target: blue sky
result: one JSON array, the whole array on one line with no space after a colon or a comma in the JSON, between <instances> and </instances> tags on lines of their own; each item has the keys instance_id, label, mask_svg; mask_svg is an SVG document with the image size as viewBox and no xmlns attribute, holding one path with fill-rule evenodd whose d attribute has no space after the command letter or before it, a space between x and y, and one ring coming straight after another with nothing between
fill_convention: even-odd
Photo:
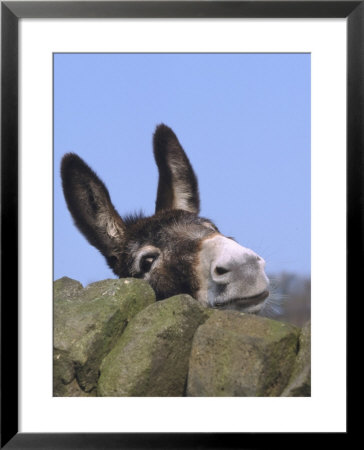
<instances>
[{"instance_id":1,"label":"blue sky","mask_svg":"<svg viewBox=\"0 0 364 450\"><path fill-rule=\"evenodd\" d=\"M256 251L267 261L266 273L292 272L304 275L310 275L310 54L54 54L54 279L66 276L79 280L84 284L114 276L99 252L91 246L75 227L62 195L59 167L63 154L71 151L80 155L98 174L108 187L113 203L121 215L140 210L153 215L158 179L158 174L152 152L152 135L157 124L164 123L175 131L198 176L201 199L201 215L212 219L223 233L236 239L239 243Z\"/></svg>"}]
</instances>

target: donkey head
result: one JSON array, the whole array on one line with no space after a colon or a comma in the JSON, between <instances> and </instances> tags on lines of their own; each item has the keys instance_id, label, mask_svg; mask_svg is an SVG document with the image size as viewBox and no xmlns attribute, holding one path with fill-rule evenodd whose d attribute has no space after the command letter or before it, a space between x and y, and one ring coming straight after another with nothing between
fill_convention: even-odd
<instances>
[{"instance_id":1,"label":"donkey head","mask_svg":"<svg viewBox=\"0 0 364 450\"><path fill-rule=\"evenodd\" d=\"M109 266L117 276L142 278L148 281L155 291L158 300L182 293L190 294L201 303L212 308L233 309L254 313L258 312L268 294L268 279L264 271L265 261L251 250L241 246L231 238L223 236L210 220L199 216L199 196L197 179L190 163L174 132L165 125L158 125L154 135L154 155L159 171L159 180L155 214L149 218L139 215L120 217L111 202L109 194L104 184L92 169L80 158L75 154L69 153L63 157L61 168L62 181L65 198L76 225L92 245L99 249L106 259Z\"/></svg>"}]
</instances>

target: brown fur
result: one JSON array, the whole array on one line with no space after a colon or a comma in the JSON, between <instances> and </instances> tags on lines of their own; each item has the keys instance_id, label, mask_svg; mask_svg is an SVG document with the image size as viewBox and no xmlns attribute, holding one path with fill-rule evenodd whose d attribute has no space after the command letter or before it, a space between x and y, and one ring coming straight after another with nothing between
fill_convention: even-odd
<instances>
[{"instance_id":1,"label":"brown fur","mask_svg":"<svg viewBox=\"0 0 364 450\"><path fill-rule=\"evenodd\" d=\"M154 135L154 153L159 172L159 180L155 215L148 217L140 215L120 217L111 202L109 194L104 184L96 174L83 160L73 153L66 154L63 158L61 166L62 185L66 201L76 225L92 245L99 249L106 259L108 264L117 276L124 277L132 276L146 279L154 289L159 300L180 293L186 293L193 296L199 290L199 282L195 270L199 251L202 240L218 231L216 227L210 220L198 216L200 205L197 180L190 163L183 149L173 131L165 125L159 125Z\"/></svg>"}]
</instances>

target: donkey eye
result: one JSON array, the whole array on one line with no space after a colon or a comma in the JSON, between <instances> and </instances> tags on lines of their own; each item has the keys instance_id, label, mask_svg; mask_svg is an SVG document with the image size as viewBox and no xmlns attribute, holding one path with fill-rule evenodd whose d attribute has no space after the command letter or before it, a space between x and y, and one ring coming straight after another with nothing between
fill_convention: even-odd
<instances>
[{"instance_id":1,"label":"donkey eye","mask_svg":"<svg viewBox=\"0 0 364 450\"><path fill-rule=\"evenodd\" d=\"M143 273L145 273L149 272L152 266L158 255L146 255L142 257L140 264L140 268Z\"/></svg>"}]
</instances>

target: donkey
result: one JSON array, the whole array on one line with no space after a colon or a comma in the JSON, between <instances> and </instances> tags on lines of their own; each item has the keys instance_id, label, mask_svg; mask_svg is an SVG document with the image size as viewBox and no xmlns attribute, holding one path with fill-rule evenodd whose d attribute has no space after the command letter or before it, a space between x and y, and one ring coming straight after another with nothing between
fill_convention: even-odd
<instances>
[{"instance_id":1,"label":"donkey","mask_svg":"<svg viewBox=\"0 0 364 450\"><path fill-rule=\"evenodd\" d=\"M190 162L172 129L163 124L157 126L153 138L154 156L159 172L159 178L155 211L154 215L146 217L142 214L131 215L121 218L112 204L108 190L98 176L80 157L73 153L64 154L61 165L61 174L63 190L67 205L76 225L90 243L100 251L117 277L133 277L145 279L155 291L157 300L161 300L177 294L188 294L207 307L225 309L233 309L250 313L258 313L269 294L269 282L264 270L265 261L251 250L240 245L232 238L223 236L211 220L199 216L200 203L197 179Z\"/></svg>"}]
</instances>

